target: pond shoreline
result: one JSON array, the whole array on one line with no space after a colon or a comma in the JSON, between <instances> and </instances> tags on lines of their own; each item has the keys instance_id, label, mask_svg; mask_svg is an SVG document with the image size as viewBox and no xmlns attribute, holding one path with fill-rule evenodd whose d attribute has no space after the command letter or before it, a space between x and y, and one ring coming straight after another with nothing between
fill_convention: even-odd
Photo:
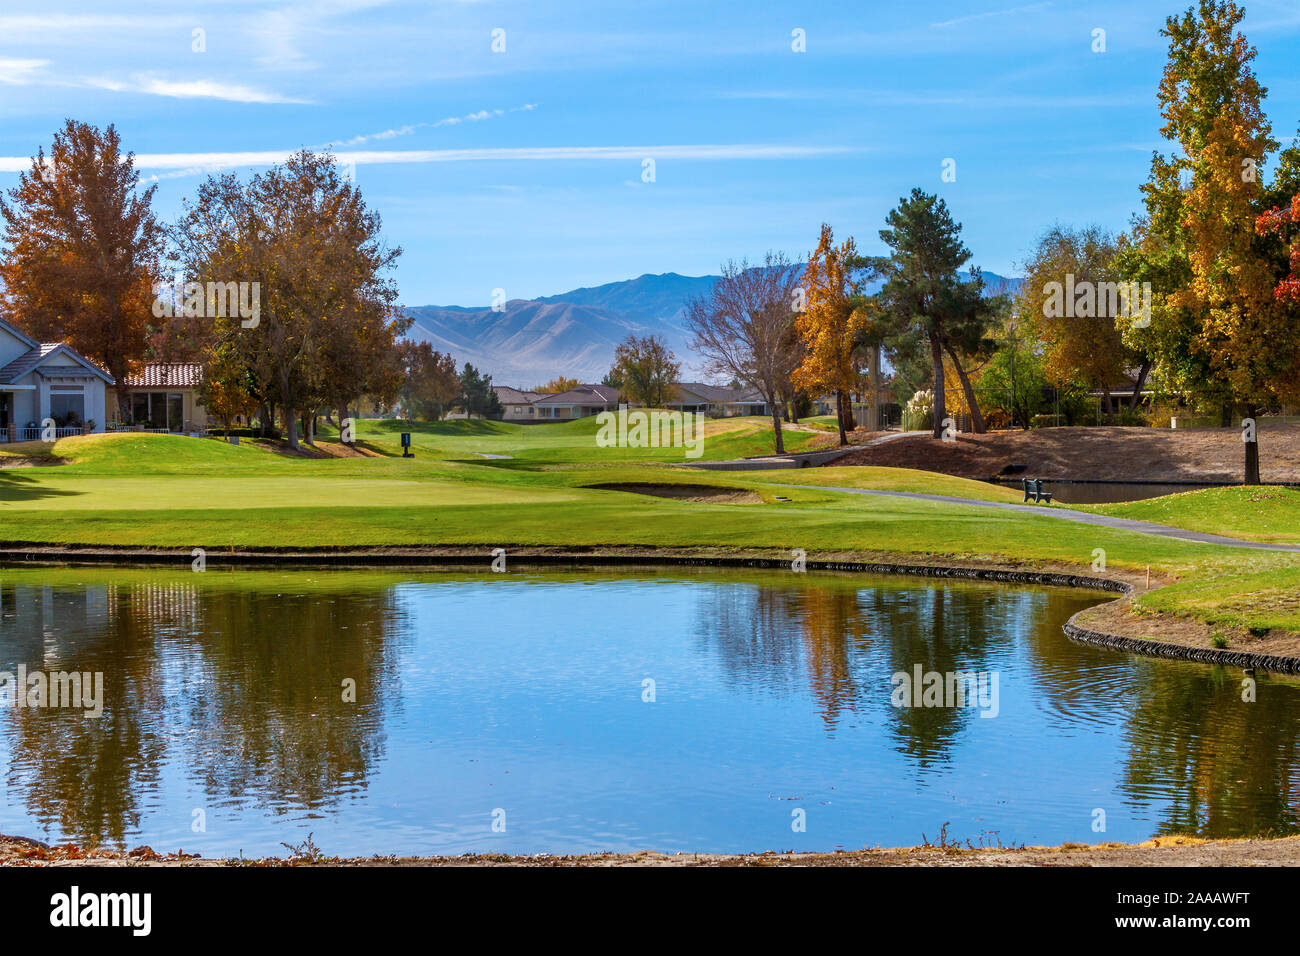
<instances>
[{"instance_id":1,"label":"pond shoreline","mask_svg":"<svg viewBox=\"0 0 1300 956\"><path fill-rule=\"evenodd\" d=\"M1069 565L1027 567L1002 563L933 559L924 563L901 561L890 555L834 553L806 557L807 570L971 580L1090 589L1119 595L1099 607L1109 610L1104 627L1088 626L1087 619L1097 617L1098 607L1079 612L1064 627L1067 638L1134 654L1288 673L1300 673L1300 638L1287 634L1252 639L1250 652L1211 646L1210 628L1198 622L1165 614L1137 617L1126 610L1145 579L1137 571L1111 570L1104 577ZM209 549L204 554L207 569L271 567L320 568L341 567L491 567L493 544L430 547L286 548ZM632 547L505 547L508 567L704 567L790 569L791 551L702 548L685 549ZM0 565L190 567L196 550L105 546L83 547L0 542ZM1152 580L1152 589L1170 582ZM1159 637L1142 631L1161 630Z\"/></svg>"},{"instance_id":2,"label":"pond shoreline","mask_svg":"<svg viewBox=\"0 0 1300 956\"><path fill-rule=\"evenodd\" d=\"M290 867L313 866L360 867L453 867L476 866L530 867L698 866L702 867L791 866L826 867L853 866L899 867L1140 866L1300 866L1300 836L1209 840L1190 836L1161 836L1139 844L1105 843L1093 845L1068 843L1053 847L975 848L954 844L854 850L829 853L781 852L738 854L634 852L569 855L466 854L457 856L287 857L205 859L188 853L160 854L146 846L128 850L89 850L70 845L49 847L36 841L0 835L0 866L201 867Z\"/></svg>"}]
</instances>

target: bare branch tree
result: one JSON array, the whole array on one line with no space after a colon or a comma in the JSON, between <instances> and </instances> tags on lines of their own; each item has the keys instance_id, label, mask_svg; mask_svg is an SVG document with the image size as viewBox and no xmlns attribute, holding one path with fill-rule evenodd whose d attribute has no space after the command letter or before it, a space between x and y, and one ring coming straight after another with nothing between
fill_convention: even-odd
<instances>
[{"instance_id":1,"label":"bare branch tree","mask_svg":"<svg viewBox=\"0 0 1300 956\"><path fill-rule=\"evenodd\" d=\"M705 357L709 372L730 376L758 391L771 410L777 454L784 452L779 401L789 390L790 376L802 358L802 346L793 328L801 270L780 253L768 252L761 266L751 267L747 260L727 262L717 283L710 292L687 303L686 321L693 334L692 347Z\"/></svg>"}]
</instances>

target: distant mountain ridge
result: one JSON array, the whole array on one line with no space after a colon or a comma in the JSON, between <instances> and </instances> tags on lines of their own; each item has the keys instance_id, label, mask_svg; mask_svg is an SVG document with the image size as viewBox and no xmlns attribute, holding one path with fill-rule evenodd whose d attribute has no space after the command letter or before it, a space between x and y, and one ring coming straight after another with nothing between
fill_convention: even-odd
<instances>
[{"instance_id":1,"label":"distant mountain ridge","mask_svg":"<svg viewBox=\"0 0 1300 956\"><path fill-rule=\"evenodd\" d=\"M562 375L586 382L599 382L612 364L615 347L630 334L661 336L681 361L684 379L701 379L704 375L703 364L690 347L691 336L683 319L688 301L709 292L719 277L714 275L694 277L665 272L529 300L509 300L500 313L488 307L443 306L403 307L403 312L415 320L407 336L414 341L427 341L437 350L450 353L460 366L467 362L492 375L494 383L526 389ZM984 277L991 293L1018 288L1020 281L985 271Z\"/></svg>"}]
</instances>

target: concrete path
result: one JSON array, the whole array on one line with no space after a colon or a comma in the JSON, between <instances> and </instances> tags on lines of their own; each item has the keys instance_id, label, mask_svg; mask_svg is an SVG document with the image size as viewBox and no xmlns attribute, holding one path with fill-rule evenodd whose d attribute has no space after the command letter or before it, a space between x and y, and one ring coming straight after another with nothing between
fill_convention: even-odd
<instances>
[{"instance_id":1,"label":"concrete path","mask_svg":"<svg viewBox=\"0 0 1300 956\"><path fill-rule=\"evenodd\" d=\"M787 485L781 487L816 489L861 495L895 497L1019 512L1121 530L1172 538L1185 541L1230 547L1277 551L1300 552L1300 545L1277 544L1249 541L1148 522L1078 511L1066 508L1004 502L995 502L951 496L817 485Z\"/></svg>"}]
</instances>

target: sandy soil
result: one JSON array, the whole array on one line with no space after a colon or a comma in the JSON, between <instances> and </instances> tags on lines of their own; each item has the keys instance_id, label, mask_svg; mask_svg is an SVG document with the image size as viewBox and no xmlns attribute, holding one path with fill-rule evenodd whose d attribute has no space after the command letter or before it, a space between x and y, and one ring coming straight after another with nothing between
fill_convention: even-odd
<instances>
[{"instance_id":1,"label":"sandy soil","mask_svg":"<svg viewBox=\"0 0 1300 956\"><path fill-rule=\"evenodd\" d=\"M1027 475L1060 479L1240 482L1244 463L1243 443L1238 429L1191 429L1185 430L1109 427L1068 428L1062 427L977 435L961 434L952 442L933 441L927 433L910 435L855 452L834 463L838 465L874 465L923 469L962 477L985 478L996 476L1008 465L1024 465ZM1263 425L1258 430L1263 481L1300 482L1300 424Z\"/></svg>"},{"instance_id":2,"label":"sandy soil","mask_svg":"<svg viewBox=\"0 0 1300 956\"><path fill-rule=\"evenodd\" d=\"M449 857L414 857L210 859L180 854L159 854L145 846L129 851L88 851L72 846L50 848L19 838L0 836L0 866L306 866L547 866L551 867L652 866L929 866L1064 867L1149 866L1300 866L1300 837L1272 839L1212 840L1178 836L1159 837L1141 844L1064 844L1058 847L996 848L975 849L951 845L869 849L828 854L770 853L740 855L636 853L569 856L468 855Z\"/></svg>"},{"instance_id":3,"label":"sandy soil","mask_svg":"<svg viewBox=\"0 0 1300 956\"><path fill-rule=\"evenodd\" d=\"M760 495L752 491L741 489L729 489L706 485L683 484L625 483L610 483L585 486L592 489L620 491L693 502L716 503L761 503L762 499Z\"/></svg>"}]
</instances>

